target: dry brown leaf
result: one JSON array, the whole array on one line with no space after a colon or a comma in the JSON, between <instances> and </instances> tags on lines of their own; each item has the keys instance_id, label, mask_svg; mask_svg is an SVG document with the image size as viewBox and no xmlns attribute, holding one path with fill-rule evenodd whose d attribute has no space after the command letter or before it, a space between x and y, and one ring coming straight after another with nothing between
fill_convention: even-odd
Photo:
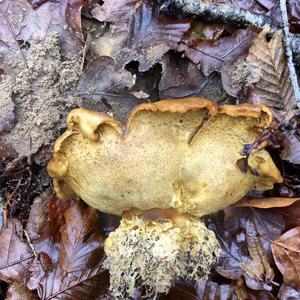
<instances>
[{"instance_id":1,"label":"dry brown leaf","mask_svg":"<svg viewBox=\"0 0 300 300\"><path fill-rule=\"evenodd\" d=\"M274 257L275 262L278 268L282 274L285 283L293 286L300 290L300 225L286 232L273 242L272 242L271 246Z\"/></svg>"},{"instance_id":2,"label":"dry brown leaf","mask_svg":"<svg viewBox=\"0 0 300 300\"><path fill-rule=\"evenodd\" d=\"M220 239L224 247L223 257L215 270L221 275L232 280L237 280L243 275L248 288L262 290L260 289L271 290L270 280L272 282L273 274L272 259L269 241L277 238L285 229L285 225L283 219L278 213L268 210L244 207L238 208L233 207L225 209L224 223L220 223L221 218L221 214L217 215L214 220L214 224L217 235Z\"/></svg>"},{"instance_id":3,"label":"dry brown leaf","mask_svg":"<svg viewBox=\"0 0 300 300\"><path fill-rule=\"evenodd\" d=\"M222 37L216 40L203 40L193 41L190 43L185 42L181 43L178 50L180 51L184 51L185 55L193 62L198 65L199 65L203 73L207 76L215 71L220 71L222 66L225 62L233 60L237 58L241 53L247 52L253 41L257 35L257 30L250 28L238 30L232 35L228 37Z\"/></svg>"},{"instance_id":4,"label":"dry brown leaf","mask_svg":"<svg viewBox=\"0 0 300 300\"><path fill-rule=\"evenodd\" d=\"M254 41L249 51L249 55L246 59L246 62L250 68L248 76L252 76L252 72L259 72L260 77L257 82L252 82L255 88L257 93L261 99L261 103L278 109L284 109L288 111L295 107L295 102L294 95L289 76L289 72L285 57L283 44L282 40L282 36L280 32L275 32L269 42L268 37L270 30L267 26L258 36Z\"/></svg>"},{"instance_id":5,"label":"dry brown leaf","mask_svg":"<svg viewBox=\"0 0 300 300\"><path fill-rule=\"evenodd\" d=\"M38 300L38 297L31 291L25 286L21 284L14 282L9 288L7 292L7 296L6 296L5 300Z\"/></svg>"},{"instance_id":6,"label":"dry brown leaf","mask_svg":"<svg viewBox=\"0 0 300 300\"><path fill-rule=\"evenodd\" d=\"M0 232L0 279L7 282L18 281L16 282L25 283L29 271L29 267L33 259L33 255L30 250L29 246L21 240L23 234L22 230L22 226L19 220L9 220L6 227Z\"/></svg>"},{"instance_id":7,"label":"dry brown leaf","mask_svg":"<svg viewBox=\"0 0 300 300\"><path fill-rule=\"evenodd\" d=\"M100 296L107 297L109 281L108 274L102 267L102 261L104 257L103 246L102 228L99 215L94 209L87 206L83 203L75 200L70 203L70 207L66 207L65 203L55 198L51 198L47 208L44 203L46 197L36 200L29 220L32 224L29 226L32 237L32 242L36 250L38 255L31 267L31 273L26 285L31 289L37 289L40 299L71 299L88 298L95 299Z\"/></svg>"},{"instance_id":8,"label":"dry brown leaf","mask_svg":"<svg viewBox=\"0 0 300 300\"><path fill-rule=\"evenodd\" d=\"M253 198L249 199L250 198L243 198L233 206L239 207L243 207L247 206L267 209L265 208L281 207L285 207L291 205L297 201L300 200L300 198L286 198L274 197L271 197L267 198L260 198L262 199L256 198L258 199Z\"/></svg>"},{"instance_id":9,"label":"dry brown leaf","mask_svg":"<svg viewBox=\"0 0 300 300\"><path fill-rule=\"evenodd\" d=\"M295 288L289 285L283 283L280 288L279 292L277 296L280 300L295 300L300 299L300 291L299 291Z\"/></svg>"}]
</instances>

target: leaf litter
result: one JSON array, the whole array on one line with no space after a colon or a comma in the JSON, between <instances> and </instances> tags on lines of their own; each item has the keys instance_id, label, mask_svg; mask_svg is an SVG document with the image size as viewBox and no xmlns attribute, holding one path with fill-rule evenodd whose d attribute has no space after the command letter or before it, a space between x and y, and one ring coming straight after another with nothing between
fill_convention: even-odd
<instances>
[{"instance_id":1,"label":"leaf litter","mask_svg":"<svg viewBox=\"0 0 300 300\"><path fill-rule=\"evenodd\" d=\"M4 225L0 235L0 279L11 284L6 294L6 299L71 299L77 298L110 299L108 272L101 267L104 257L103 242L108 233L118 227L119 219L96 211L76 199L65 203L50 193L48 178L44 168L54 140L63 129L65 116L73 107L85 107L109 113L123 121L136 104L159 99L192 96L200 96L224 103L246 102L267 105L273 109L277 122L274 126L275 143L269 142L270 151L285 180L270 192L250 194L234 206L206 217L206 222L216 233L223 247L223 256L206 280L200 283L177 282L167 295L156 295L158 299L299 299L300 282L297 261L299 257L298 240L300 221L299 130L300 126L299 113L295 106L280 31L271 35L266 27L261 33L252 28L235 28L227 25L161 15L156 2L145 0L77 1L19 1L14 3L4 0L0 4L0 50L0 172L1 196L5 206ZM281 15L278 3L272 0L230 1L211 1L229 4L242 9L269 16L275 24L281 24ZM297 1L289 0L290 32L299 32L299 5ZM150 299L142 287L135 292L135 299Z\"/></svg>"}]
</instances>

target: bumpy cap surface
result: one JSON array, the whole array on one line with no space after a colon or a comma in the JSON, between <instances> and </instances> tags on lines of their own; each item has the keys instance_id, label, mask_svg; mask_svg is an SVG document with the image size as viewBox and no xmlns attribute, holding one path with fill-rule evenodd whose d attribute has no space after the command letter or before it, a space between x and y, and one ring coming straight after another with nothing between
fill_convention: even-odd
<instances>
[{"instance_id":1,"label":"bumpy cap surface","mask_svg":"<svg viewBox=\"0 0 300 300\"><path fill-rule=\"evenodd\" d=\"M53 158L48 165L48 172L54 179L54 186L59 197L66 199L76 194L90 205L104 212L121 215L125 211L134 208L145 210L155 208L175 208L182 212L187 212L195 216L200 216L220 209L237 201L251 189L270 190L274 183L283 181L267 150L263 150L264 144L257 150L252 152L249 158L249 165L256 171L244 173L237 166L236 161L242 157L243 144L252 144L272 123L272 114L266 106L248 105L226 105L218 107L213 101L197 98L186 99L168 100L139 105L133 110L126 126L107 115L82 109L76 109L70 112L67 119L68 130L55 142Z\"/></svg>"}]
</instances>

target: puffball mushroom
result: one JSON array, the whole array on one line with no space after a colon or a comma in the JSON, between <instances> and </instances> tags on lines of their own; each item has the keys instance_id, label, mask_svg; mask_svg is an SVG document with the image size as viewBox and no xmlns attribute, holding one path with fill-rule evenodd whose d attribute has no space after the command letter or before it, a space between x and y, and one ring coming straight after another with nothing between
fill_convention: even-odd
<instances>
[{"instance_id":1,"label":"puffball mushroom","mask_svg":"<svg viewBox=\"0 0 300 300\"><path fill-rule=\"evenodd\" d=\"M60 198L67 199L77 194L87 203L103 212L124 216L120 225L105 241L105 251L107 255L106 266L110 269L111 281L111 289L116 297L122 297L131 294L138 285L146 285L150 291L166 293L176 278L200 280L215 262L220 253L220 248L214 235L198 218L216 211L236 202L252 189L261 190L271 189L274 183L283 181L281 175L263 144L257 149L251 152L248 158L248 165L254 172L244 172L237 167L237 162L242 156L242 150L245 144L250 144L257 140L272 124L272 113L267 107L259 105L229 105L217 106L214 102L199 98L187 98L142 104L134 108L128 120L127 125L123 125L108 115L83 109L76 109L70 112L67 119L68 130L55 142L53 158L48 165L48 172L53 178L55 190Z\"/></svg>"}]
</instances>

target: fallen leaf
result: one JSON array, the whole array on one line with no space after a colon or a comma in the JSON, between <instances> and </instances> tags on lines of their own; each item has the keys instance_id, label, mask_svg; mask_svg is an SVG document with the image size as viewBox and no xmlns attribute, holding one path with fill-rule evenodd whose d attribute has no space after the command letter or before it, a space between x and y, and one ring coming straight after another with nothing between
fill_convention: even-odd
<instances>
[{"instance_id":1,"label":"fallen leaf","mask_svg":"<svg viewBox=\"0 0 300 300\"><path fill-rule=\"evenodd\" d=\"M252 198L244 198L237 202L234 206L239 207L245 207L247 206L267 209L265 208L281 207L285 207L290 205L294 203L299 200L300 200L300 198L283 198L277 197L279 198L274 197L270 197L268 198L260 198L262 199L256 198L258 199Z\"/></svg>"},{"instance_id":2,"label":"fallen leaf","mask_svg":"<svg viewBox=\"0 0 300 300\"><path fill-rule=\"evenodd\" d=\"M5 300L38 300L38 297L31 291L25 286L21 284L14 282L9 288L7 292Z\"/></svg>"},{"instance_id":3,"label":"fallen leaf","mask_svg":"<svg viewBox=\"0 0 300 300\"><path fill-rule=\"evenodd\" d=\"M300 4L298 0L290 0L287 2L287 6L289 15L290 31L294 33L300 33Z\"/></svg>"},{"instance_id":4,"label":"fallen leaf","mask_svg":"<svg viewBox=\"0 0 300 300\"><path fill-rule=\"evenodd\" d=\"M160 99L167 99L178 98L196 95L203 90L208 83L209 79L205 77L197 67L193 63L186 59L178 57L178 54L167 53L163 58L161 62L162 68L162 76L159 85L159 95Z\"/></svg>"},{"instance_id":5,"label":"fallen leaf","mask_svg":"<svg viewBox=\"0 0 300 300\"><path fill-rule=\"evenodd\" d=\"M238 300L238 299L234 292L232 284L220 284L211 280L206 280L199 283L197 285L198 300L202 299L217 300L221 299L224 300Z\"/></svg>"},{"instance_id":6,"label":"fallen leaf","mask_svg":"<svg viewBox=\"0 0 300 300\"><path fill-rule=\"evenodd\" d=\"M245 279L247 287L257 290L265 290L270 291L272 288L271 282L274 275L273 270L272 254L270 247L270 242L280 236L285 229L285 225L283 219L278 213L263 209L249 208L226 208L223 222L220 214L215 217L213 222L217 235L223 246L223 252L222 257L216 267L216 271L221 275L232 280L238 280L242 275Z\"/></svg>"},{"instance_id":7,"label":"fallen leaf","mask_svg":"<svg viewBox=\"0 0 300 300\"><path fill-rule=\"evenodd\" d=\"M283 300L295 300L300 299L300 293L298 290L291 286L286 284L282 284L279 291L278 296L277 294L278 299Z\"/></svg>"},{"instance_id":8,"label":"fallen leaf","mask_svg":"<svg viewBox=\"0 0 300 300\"><path fill-rule=\"evenodd\" d=\"M178 46L184 34L190 27L190 20L181 19L177 19L159 15L159 7L158 3L146 0L140 3L131 13L127 37L122 44L121 42L120 48L115 50L113 57L115 59L118 66L124 66L131 61L139 61L139 71L142 72L146 71L161 59L164 54L171 49L177 49Z\"/></svg>"},{"instance_id":9,"label":"fallen leaf","mask_svg":"<svg viewBox=\"0 0 300 300\"><path fill-rule=\"evenodd\" d=\"M200 300L204 299L211 300L239 300L234 293L232 284L220 284L210 279L208 279L200 282L195 285L187 282L180 282L176 283L174 287L171 289L167 295L161 294L158 297L159 300L181 300L185 299L196 300Z\"/></svg>"},{"instance_id":10,"label":"fallen leaf","mask_svg":"<svg viewBox=\"0 0 300 300\"><path fill-rule=\"evenodd\" d=\"M249 50L249 54L246 59L246 63L249 68L248 73L244 79L249 84L253 84L255 91L261 100L261 103L277 109L285 109L287 112L295 107L295 102L294 95L289 76L288 66L286 62L282 40L282 36L280 32L275 32L269 42L268 37L270 30L269 26L265 28L253 42L253 43ZM252 80L248 77L253 76L254 71L259 73L259 77Z\"/></svg>"},{"instance_id":11,"label":"fallen leaf","mask_svg":"<svg viewBox=\"0 0 300 300\"><path fill-rule=\"evenodd\" d=\"M74 28L78 29L78 19L80 16L79 2L84 2L79 0L74 1L66 0L55 2L50 1L42 5L37 9L33 9L31 5L25 0L13 1L5 0L0 2L0 51L2 54L2 62L6 73L14 75L15 63L23 64L25 68L27 64L26 58L30 52L31 45L35 43L38 39L43 43L47 36L56 34L60 36L61 45L65 56L68 57L78 55L83 45L82 35L72 29ZM71 9L75 12L68 18L65 14L70 14Z\"/></svg>"},{"instance_id":12,"label":"fallen leaf","mask_svg":"<svg viewBox=\"0 0 300 300\"><path fill-rule=\"evenodd\" d=\"M281 158L290 162L291 163L296 164L300 164L300 141L299 136L295 134L290 132L285 132L287 133L283 133L284 137L283 143L283 147L284 147L280 154ZM300 121L299 124L300 126Z\"/></svg>"},{"instance_id":13,"label":"fallen leaf","mask_svg":"<svg viewBox=\"0 0 300 300\"><path fill-rule=\"evenodd\" d=\"M300 225L300 202L298 201L297 201L290 206L272 209L281 215L284 219L288 230L289 229L290 229Z\"/></svg>"},{"instance_id":14,"label":"fallen leaf","mask_svg":"<svg viewBox=\"0 0 300 300\"><path fill-rule=\"evenodd\" d=\"M136 83L136 77L128 71L123 69L119 69L116 67L113 59L107 56L103 56L97 58L88 64L85 70L80 76L76 91L77 96L82 97L82 102L81 106L88 109L109 113L113 115L120 120L126 120L126 118L134 106L145 101L143 98L139 99L132 95L132 89Z\"/></svg>"},{"instance_id":15,"label":"fallen leaf","mask_svg":"<svg viewBox=\"0 0 300 300\"><path fill-rule=\"evenodd\" d=\"M100 296L107 297L109 283L108 272L102 268L102 262L104 258L103 242L101 221L98 212L94 209L77 200L73 200L66 208L62 202L56 198L52 198L47 206L47 218L44 217L45 211L45 206L40 196L33 207L36 211L31 213L30 221L32 224L28 226L33 234L37 229L38 233L32 241L38 255L31 267L31 273L26 285L31 289L37 289L40 299L69 299L88 298L95 299ZM40 219L40 226L36 225Z\"/></svg>"},{"instance_id":16,"label":"fallen leaf","mask_svg":"<svg viewBox=\"0 0 300 300\"><path fill-rule=\"evenodd\" d=\"M278 238L272 242L271 246L274 257L275 262L278 268L282 274L285 283L293 286L300 290L300 225L286 232Z\"/></svg>"},{"instance_id":17,"label":"fallen leaf","mask_svg":"<svg viewBox=\"0 0 300 300\"><path fill-rule=\"evenodd\" d=\"M13 219L15 220L8 220L6 227L1 230L0 235L0 245L1 243L0 252L0 279L4 281L9 282L15 281L21 283L25 283L27 276L29 272L29 267L33 259L33 255L29 247L26 243L21 240L22 234L23 236L22 226L19 220Z\"/></svg>"},{"instance_id":18,"label":"fallen leaf","mask_svg":"<svg viewBox=\"0 0 300 300\"><path fill-rule=\"evenodd\" d=\"M184 51L185 55L193 62L199 66L204 74L207 76L215 71L220 71L222 66L225 62L234 60L241 54L247 52L253 41L257 36L257 32L254 28L244 29L238 30L232 35L228 37L222 37L216 40L202 40L187 42L182 42L179 47L177 51Z\"/></svg>"},{"instance_id":19,"label":"fallen leaf","mask_svg":"<svg viewBox=\"0 0 300 300\"><path fill-rule=\"evenodd\" d=\"M93 5L91 12L92 16L96 19L101 22L105 22L118 23L122 28L124 25L124 29L127 29L129 25L129 21L133 10L138 4L141 0L106 0L101 4L97 3Z\"/></svg>"},{"instance_id":20,"label":"fallen leaf","mask_svg":"<svg viewBox=\"0 0 300 300\"><path fill-rule=\"evenodd\" d=\"M135 83L135 78L129 71L125 70L120 70L115 67L114 59L106 56L102 56L97 58L90 63L89 64L81 75L77 87L77 94L82 97L95 98L99 100L102 98L114 96L117 97L121 94L125 94L128 89L133 87Z\"/></svg>"},{"instance_id":21,"label":"fallen leaf","mask_svg":"<svg viewBox=\"0 0 300 300\"><path fill-rule=\"evenodd\" d=\"M276 300L276 297L275 297L270 293L267 291L257 291L249 289L245 284L244 280L245 279L241 278L234 284L234 291L237 296L238 299L241 300Z\"/></svg>"}]
</instances>

